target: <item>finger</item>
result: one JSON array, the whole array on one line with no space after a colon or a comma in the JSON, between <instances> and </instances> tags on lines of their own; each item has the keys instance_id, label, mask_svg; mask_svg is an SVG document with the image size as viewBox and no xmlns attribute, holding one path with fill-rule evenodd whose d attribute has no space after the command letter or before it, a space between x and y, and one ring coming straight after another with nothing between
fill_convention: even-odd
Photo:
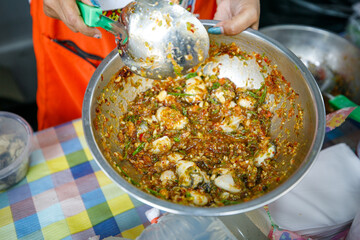
<instances>
[{"instance_id":1,"label":"finger","mask_svg":"<svg viewBox=\"0 0 360 240\"><path fill-rule=\"evenodd\" d=\"M216 27L222 27L225 35L235 35L243 31L250 26L251 27L255 29L259 28L258 27L258 15L256 11L254 10L248 10L246 11L241 11L240 13L228 20L225 20L217 24Z\"/></svg>"},{"instance_id":2,"label":"finger","mask_svg":"<svg viewBox=\"0 0 360 240\"><path fill-rule=\"evenodd\" d=\"M49 17L53 18L60 19L60 17L58 13L58 11L62 11L60 9L59 3L58 1L50 0L44 0L43 3L44 13Z\"/></svg>"},{"instance_id":3,"label":"finger","mask_svg":"<svg viewBox=\"0 0 360 240\"><path fill-rule=\"evenodd\" d=\"M80 1L90 6L93 6L93 4L91 0L82 0ZM95 0L95 2L96 2L96 1Z\"/></svg>"},{"instance_id":4,"label":"finger","mask_svg":"<svg viewBox=\"0 0 360 240\"><path fill-rule=\"evenodd\" d=\"M259 26L259 21L258 21L252 25L251 26L252 29L257 30L258 30Z\"/></svg>"},{"instance_id":5,"label":"finger","mask_svg":"<svg viewBox=\"0 0 360 240\"><path fill-rule=\"evenodd\" d=\"M46 15L46 16L57 19L61 19L60 18L57 12L55 11L50 7L46 5L44 5L44 12Z\"/></svg>"},{"instance_id":6,"label":"finger","mask_svg":"<svg viewBox=\"0 0 360 240\"><path fill-rule=\"evenodd\" d=\"M219 5L216 11L214 16L214 20L224 21L225 20L230 19L232 15L229 9L223 6L224 5Z\"/></svg>"},{"instance_id":7,"label":"finger","mask_svg":"<svg viewBox=\"0 0 360 240\"><path fill-rule=\"evenodd\" d=\"M60 3L63 15L64 15L64 22L68 25L71 30L75 32L79 32L87 36L99 38L101 37L101 32L97 29L92 27L88 27L84 22L82 18L79 10L75 1L71 0L64 0L60 2Z\"/></svg>"}]
</instances>

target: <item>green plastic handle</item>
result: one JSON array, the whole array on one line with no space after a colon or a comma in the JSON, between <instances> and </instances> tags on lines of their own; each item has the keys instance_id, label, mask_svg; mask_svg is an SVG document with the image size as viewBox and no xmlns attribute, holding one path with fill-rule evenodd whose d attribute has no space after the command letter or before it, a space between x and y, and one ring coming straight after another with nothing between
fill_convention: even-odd
<instances>
[{"instance_id":1,"label":"green plastic handle","mask_svg":"<svg viewBox=\"0 0 360 240\"><path fill-rule=\"evenodd\" d=\"M87 25L91 27L101 27L109 31L112 31L112 25L114 22L113 20L103 16L101 8L87 5L79 1L76 1L82 17L86 25Z\"/></svg>"},{"instance_id":2,"label":"green plastic handle","mask_svg":"<svg viewBox=\"0 0 360 240\"><path fill-rule=\"evenodd\" d=\"M335 108L338 109L340 109L348 107L358 107L354 110L353 110L349 116L352 119L360 123L360 106L353 102L345 96L343 95L337 95L328 102Z\"/></svg>"}]
</instances>

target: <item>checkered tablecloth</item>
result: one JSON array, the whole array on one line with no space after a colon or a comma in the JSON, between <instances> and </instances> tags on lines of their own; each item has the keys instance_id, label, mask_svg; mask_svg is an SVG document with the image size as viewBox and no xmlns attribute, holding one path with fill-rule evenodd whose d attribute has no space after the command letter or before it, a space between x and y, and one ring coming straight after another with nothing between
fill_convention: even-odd
<instances>
[{"instance_id":1,"label":"checkered tablecloth","mask_svg":"<svg viewBox=\"0 0 360 240\"><path fill-rule=\"evenodd\" d=\"M102 172L92 157L85 141L81 120L77 120L63 125L37 132L34 137L34 150L30 158L30 166L27 176L19 183L6 191L0 192L0 239L86 239L97 235L101 238L112 236L120 236L132 239L136 238L149 223L144 214L150 207L131 197L123 191Z\"/></svg>"},{"instance_id":2,"label":"checkered tablecloth","mask_svg":"<svg viewBox=\"0 0 360 240\"><path fill-rule=\"evenodd\" d=\"M29 172L21 182L6 191L0 192L0 239L86 239L96 235L102 238L110 236L120 236L132 239L136 238L149 223L143 213L152 207L143 204L125 193L102 172L95 161L93 160L85 140L81 120L77 120L36 133L34 137L34 150L31 156ZM347 119L346 122L338 128L326 134L323 148L342 142L346 143L354 150L360 140L360 124Z\"/></svg>"}]
</instances>

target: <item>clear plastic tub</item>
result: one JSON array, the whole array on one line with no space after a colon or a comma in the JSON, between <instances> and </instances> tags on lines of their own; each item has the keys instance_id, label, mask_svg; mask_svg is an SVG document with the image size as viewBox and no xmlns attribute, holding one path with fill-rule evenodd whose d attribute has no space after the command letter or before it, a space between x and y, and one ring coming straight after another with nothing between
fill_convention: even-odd
<instances>
[{"instance_id":1,"label":"clear plastic tub","mask_svg":"<svg viewBox=\"0 0 360 240\"><path fill-rule=\"evenodd\" d=\"M29 164L29 156L31 152L32 146L32 142L33 132L29 124L21 117L15 114L8 112L4 112L0 111L0 191L8 188L12 186L22 180L26 175L28 170Z\"/></svg>"}]
</instances>

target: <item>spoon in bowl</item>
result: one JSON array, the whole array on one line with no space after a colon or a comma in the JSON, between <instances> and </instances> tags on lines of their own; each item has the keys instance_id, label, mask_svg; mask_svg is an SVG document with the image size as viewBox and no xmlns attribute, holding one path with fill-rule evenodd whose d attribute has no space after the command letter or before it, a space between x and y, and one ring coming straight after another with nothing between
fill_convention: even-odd
<instances>
[{"instance_id":1,"label":"spoon in bowl","mask_svg":"<svg viewBox=\"0 0 360 240\"><path fill-rule=\"evenodd\" d=\"M89 6L81 2L77 2L85 24L92 27L101 27L114 34L116 39L120 56L124 64L129 67L132 72L143 77L154 79L164 79L184 74L191 68L202 62L208 57L209 45L209 38L206 29L195 16L180 6L164 0L138 0L130 3L122 9L119 21L114 21L102 15L101 8Z\"/></svg>"}]
</instances>

